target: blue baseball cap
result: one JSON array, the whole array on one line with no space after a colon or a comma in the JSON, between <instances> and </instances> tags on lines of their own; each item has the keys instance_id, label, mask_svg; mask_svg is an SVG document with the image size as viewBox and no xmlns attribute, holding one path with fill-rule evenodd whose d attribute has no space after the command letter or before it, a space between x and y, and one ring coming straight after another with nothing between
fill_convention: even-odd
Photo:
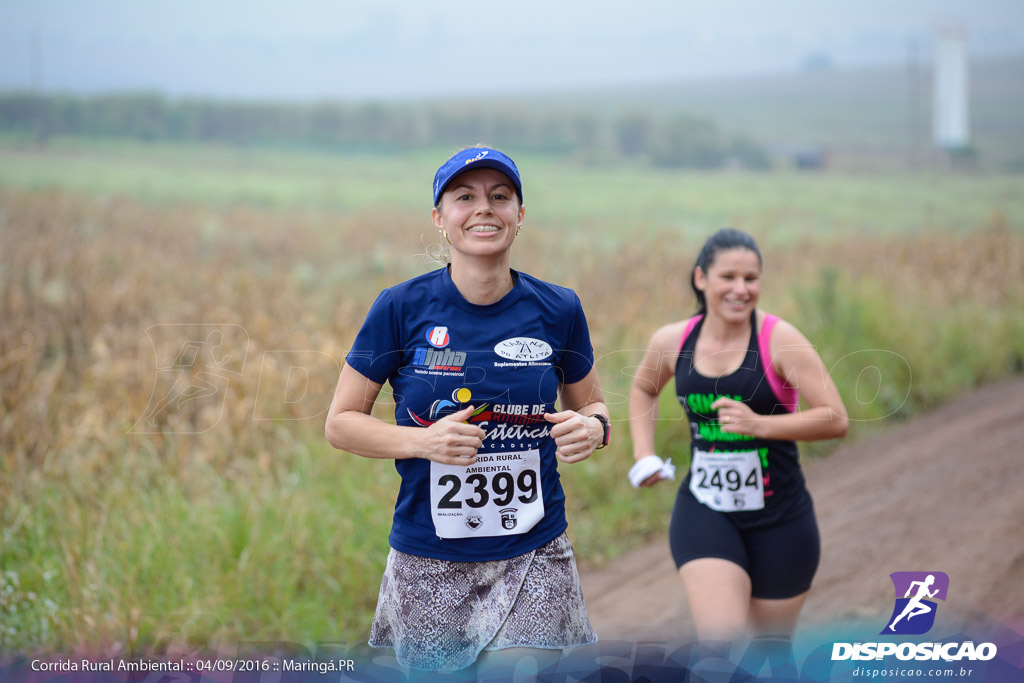
<instances>
[{"instance_id":1,"label":"blue baseball cap","mask_svg":"<svg viewBox=\"0 0 1024 683\"><path fill-rule=\"evenodd\" d=\"M492 168L505 174L512 182L521 202L523 202L523 193L521 180L518 168L510 157L495 149L484 147L471 147L457 152L442 165L436 173L433 186L434 207L438 205L441 195L452 180L462 173L477 168Z\"/></svg>"}]
</instances>

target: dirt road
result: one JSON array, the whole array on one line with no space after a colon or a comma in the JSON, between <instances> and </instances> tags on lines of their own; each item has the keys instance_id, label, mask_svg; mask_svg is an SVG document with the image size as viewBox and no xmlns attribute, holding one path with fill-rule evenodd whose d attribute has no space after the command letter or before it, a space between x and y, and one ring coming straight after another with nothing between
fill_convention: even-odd
<instances>
[{"instance_id":1,"label":"dirt road","mask_svg":"<svg viewBox=\"0 0 1024 683\"><path fill-rule=\"evenodd\" d=\"M974 392L930 414L887 430L883 435L844 445L828 458L804 464L807 479L818 513L823 545L822 563L802 616L801 629L845 619L876 621L881 629L893 606L893 587L888 575L895 571L942 571L950 576L949 595L941 615L946 619L983 615L1024 628L1024 378L1019 377ZM684 594L665 541L657 541L605 567L582 575L584 593L593 625L602 639L693 641Z\"/></svg>"}]
</instances>

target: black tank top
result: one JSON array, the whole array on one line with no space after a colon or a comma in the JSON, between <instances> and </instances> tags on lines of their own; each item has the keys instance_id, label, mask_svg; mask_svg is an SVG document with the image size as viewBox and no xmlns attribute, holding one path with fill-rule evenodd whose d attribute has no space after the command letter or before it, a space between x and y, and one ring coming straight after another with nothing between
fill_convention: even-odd
<instances>
[{"instance_id":1,"label":"black tank top","mask_svg":"<svg viewBox=\"0 0 1024 683\"><path fill-rule=\"evenodd\" d=\"M797 446L794 441L762 439L721 431L716 410L709 407L721 395L744 402L757 414L770 415L789 412L769 385L758 345L756 311L751 314L751 334L746 355L740 367L733 373L719 377L705 377L694 368L694 350L705 318L700 319L683 341L676 366L676 390L691 425L691 470L682 486L686 493L728 516L741 528L772 525L799 516L812 504L799 463ZM757 486L757 468L759 464L761 487ZM763 494L763 508L757 508ZM743 457L730 454L747 453Z\"/></svg>"}]
</instances>

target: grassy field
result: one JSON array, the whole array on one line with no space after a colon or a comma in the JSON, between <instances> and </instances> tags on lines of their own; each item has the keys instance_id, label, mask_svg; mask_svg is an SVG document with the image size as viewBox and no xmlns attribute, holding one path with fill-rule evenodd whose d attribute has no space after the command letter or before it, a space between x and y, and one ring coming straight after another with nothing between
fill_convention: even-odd
<instances>
[{"instance_id":1,"label":"grassy field","mask_svg":"<svg viewBox=\"0 0 1024 683\"><path fill-rule=\"evenodd\" d=\"M577 166L544 156L516 155L525 177L529 180L528 215L537 228L557 232L560 238L580 232L609 246L636 239L637 231L683 233L699 238L725 224L754 231L764 243L778 243L803 237L826 238L888 235L927 230L970 231L999 212L1009 217L1024 215L1023 178L1014 174L929 172L910 174L902 172L774 173L658 171L641 165ZM147 204L193 204L221 208L236 206L265 209L334 211L346 215L401 210L426 217L422 221L429 227L429 183L438 162L452 150L420 151L396 157L365 154L337 155L307 152L57 139L44 148L0 138L0 187L32 189L56 188L102 196L129 196Z\"/></svg>"},{"instance_id":2,"label":"grassy field","mask_svg":"<svg viewBox=\"0 0 1024 683\"><path fill-rule=\"evenodd\" d=\"M369 629L398 480L391 465L332 451L322 437L322 422L344 354L379 289L436 266L423 255L436 238L429 220L429 179L446 150L394 158L374 156L343 157L264 150L181 148L60 140L43 150L0 142L0 568L0 650L78 649L89 652L277 640L358 642ZM727 223L753 232L766 252L762 306L794 322L817 344L855 421L850 439L912 415L980 384L1024 369L1024 190L1020 176L964 174L819 174L673 173L634 168L578 168L547 159L522 157L528 216L513 259L515 267L576 289L583 299L616 427L616 443L585 463L561 469L569 503L570 533L583 566L595 566L665 530L674 490L634 493L624 478L631 460L625 419L629 372L654 328L693 310L687 275L705 235ZM664 396L658 452L682 463L687 449L687 431L672 397ZM217 333L216 372L183 371L186 346L211 339ZM156 409L181 378L213 392Z\"/></svg>"}]
</instances>

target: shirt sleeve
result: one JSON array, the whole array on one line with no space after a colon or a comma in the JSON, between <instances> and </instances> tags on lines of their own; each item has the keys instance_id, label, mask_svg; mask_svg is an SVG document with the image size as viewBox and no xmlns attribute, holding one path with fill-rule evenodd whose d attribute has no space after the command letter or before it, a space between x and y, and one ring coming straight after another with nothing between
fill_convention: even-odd
<instances>
[{"instance_id":1,"label":"shirt sleeve","mask_svg":"<svg viewBox=\"0 0 1024 683\"><path fill-rule=\"evenodd\" d=\"M594 363L594 356L588 326L581 302L577 294L573 293L573 302L574 310L568 318L570 324L568 332L566 348L560 364L562 375L562 381L568 385L582 380L590 371Z\"/></svg>"},{"instance_id":2,"label":"shirt sleeve","mask_svg":"<svg viewBox=\"0 0 1024 683\"><path fill-rule=\"evenodd\" d=\"M394 301L389 291L385 289L373 303L346 359L347 364L364 376L377 383L383 384L399 370L402 353L399 340L399 331Z\"/></svg>"}]
</instances>

